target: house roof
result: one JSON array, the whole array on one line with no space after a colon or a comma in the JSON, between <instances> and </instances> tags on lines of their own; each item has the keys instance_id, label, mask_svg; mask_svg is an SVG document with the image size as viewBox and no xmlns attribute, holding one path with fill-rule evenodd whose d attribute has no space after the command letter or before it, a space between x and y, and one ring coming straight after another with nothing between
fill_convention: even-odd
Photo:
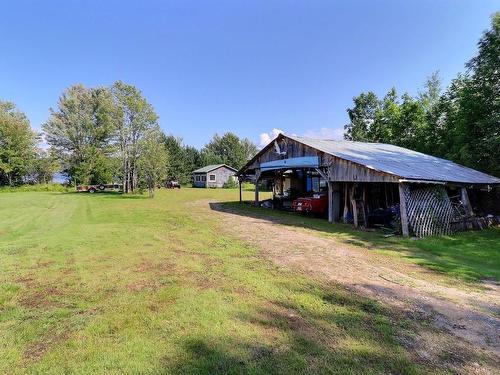
<instances>
[{"instance_id":1,"label":"house roof","mask_svg":"<svg viewBox=\"0 0 500 375\"><path fill-rule=\"evenodd\" d=\"M311 138L285 135L280 135L280 137L288 138L339 158L353 162L374 170L398 176L402 179L435 181L476 184L500 184L500 179L450 161L404 148L388 144L348 141L341 141L326 139L315 139Z\"/></svg>"},{"instance_id":2,"label":"house roof","mask_svg":"<svg viewBox=\"0 0 500 375\"><path fill-rule=\"evenodd\" d=\"M212 171L221 167L225 167L232 170L236 172L238 170L234 168L225 164L216 164L214 165L208 165L204 167L198 169L192 172L195 173L207 173Z\"/></svg>"}]
</instances>

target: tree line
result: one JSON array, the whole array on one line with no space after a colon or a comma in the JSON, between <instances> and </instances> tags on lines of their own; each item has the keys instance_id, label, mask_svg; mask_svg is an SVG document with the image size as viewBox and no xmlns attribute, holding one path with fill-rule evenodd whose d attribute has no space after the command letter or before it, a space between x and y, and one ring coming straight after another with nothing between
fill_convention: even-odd
<instances>
[{"instance_id":1,"label":"tree line","mask_svg":"<svg viewBox=\"0 0 500 375\"><path fill-rule=\"evenodd\" d=\"M61 172L71 184L87 184L120 183L126 194L146 187L153 196L155 187L162 184L169 178L185 183L191 182L191 171L205 165L224 163L239 169L257 150L256 146L246 138L241 139L233 133L217 134L200 150L183 144L182 139L163 133L158 122L159 118L152 106L135 86L119 81L108 87L89 88L79 84L67 88L60 97L56 108L51 108L49 118L42 126L42 133L35 132L30 126L27 116L12 103L0 101L0 185L14 185L50 182L55 172ZM48 148L40 148L41 142L47 143Z\"/></svg>"},{"instance_id":2,"label":"tree line","mask_svg":"<svg viewBox=\"0 0 500 375\"><path fill-rule=\"evenodd\" d=\"M424 90L415 96L406 93L399 97L394 87L381 99L371 91L363 93L353 99L354 106L347 110L350 121L345 127L345 139L350 140L389 143L452 160L456 162L496 176L500 175L500 12L493 15L490 29L484 32L478 43L478 53L465 65L466 70L455 78L445 90L441 93L439 75L435 73L427 79Z\"/></svg>"}]
</instances>

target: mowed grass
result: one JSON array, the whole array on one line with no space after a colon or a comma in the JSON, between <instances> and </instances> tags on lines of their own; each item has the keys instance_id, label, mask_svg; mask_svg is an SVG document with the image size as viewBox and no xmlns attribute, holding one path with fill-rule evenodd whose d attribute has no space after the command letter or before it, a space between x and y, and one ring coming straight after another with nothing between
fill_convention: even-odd
<instances>
[{"instance_id":1,"label":"mowed grass","mask_svg":"<svg viewBox=\"0 0 500 375\"><path fill-rule=\"evenodd\" d=\"M114 194L34 193L0 193L0 373L17 374L393 374L435 373L439 369L413 362L410 351L401 346L397 338L408 322L398 320L396 315L378 303L352 294L339 286L280 269L260 257L257 249L231 238L213 213L202 208L203 200L229 201L237 199L237 190L205 190L183 189L179 191L160 191L155 199ZM251 192L245 192L245 199L251 199Z\"/></svg>"},{"instance_id":2,"label":"mowed grass","mask_svg":"<svg viewBox=\"0 0 500 375\"><path fill-rule=\"evenodd\" d=\"M228 201L222 205L226 208L243 215L250 215L275 221L281 224L301 228L306 228L316 232L320 235L332 237L338 241L363 247L385 254L403 258L449 277L450 282L456 280L475 283L485 279L500 281L500 227L493 228L481 231L471 231L458 233L451 236L439 236L420 239L409 239L398 236L385 238L382 232L363 231L354 229L352 225L339 223L331 224L323 219L317 219L279 211L264 210L255 208L250 205L241 205L237 202Z\"/></svg>"}]
</instances>

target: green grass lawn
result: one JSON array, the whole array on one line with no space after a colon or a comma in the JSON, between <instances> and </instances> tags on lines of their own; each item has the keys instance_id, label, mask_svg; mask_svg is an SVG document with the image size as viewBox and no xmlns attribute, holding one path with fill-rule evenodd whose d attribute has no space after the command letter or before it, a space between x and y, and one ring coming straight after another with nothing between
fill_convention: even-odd
<instances>
[{"instance_id":1,"label":"green grass lawn","mask_svg":"<svg viewBox=\"0 0 500 375\"><path fill-rule=\"evenodd\" d=\"M385 238L382 232L360 231L347 224L331 224L323 219L309 218L285 212L257 209L249 205L241 205L237 202L226 202L223 206L246 215L254 215L261 218L268 218L286 225L313 230L324 236L329 236L343 242L369 248L373 250L395 256L401 257L450 277L450 283L454 279L467 282L477 282L484 279L489 279L500 281L500 228L493 228L488 230L463 232L450 236L431 237L420 239L407 239L400 236Z\"/></svg>"},{"instance_id":2,"label":"green grass lawn","mask_svg":"<svg viewBox=\"0 0 500 375\"><path fill-rule=\"evenodd\" d=\"M208 190L182 189L178 191L160 191L155 199L114 194L91 194L29 192L0 194L0 373L17 374L288 374L435 373L437 369L413 362L411 355L397 340L399 332L408 322L397 320L393 312L376 302L355 295L338 286L280 269L259 257L258 250L229 237L211 212L199 208L193 201L204 199L237 200L237 190ZM432 257L443 257L431 241L416 243L420 250L432 252ZM373 234L365 234L368 238L355 237L349 229L344 240L371 241L377 237ZM467 237L440 240L467 249ZM344 226L330 226L328 234L341 236ZM483 236L475 234L487 243L499 233L491 232ZM325 225L316 220L299 219L312 227ZM245 199L251 199L252 192L245 192ZM477 256L476 264L485 263Z\"/></svg>"}]
</instances>

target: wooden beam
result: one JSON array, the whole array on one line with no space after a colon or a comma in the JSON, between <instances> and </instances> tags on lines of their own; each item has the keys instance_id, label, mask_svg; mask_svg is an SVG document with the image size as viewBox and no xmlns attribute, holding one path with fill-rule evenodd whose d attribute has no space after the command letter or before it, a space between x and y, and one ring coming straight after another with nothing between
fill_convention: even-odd
<instances>
[{"instance_id":1,"label":"wooden beam","mask_svg":"<svg viewBox=\"0 0 500 375\"><path fill-rule=\"evenodd\" d=\"M259 207L260 206L259 201L259 183L261 172L259 169L256 169L255 174L255 200L254 205L255 207Z\"/></svg>"},{"instance_id":2,"label":"wooden beam","mask_svg":"<svg viewBox=\"0 0 500 375\"><path fill-rule=\"evenodd\" d=\"M353 210L353 217L354 225L357 229L358 225L358 217L357 204L355 199L353 198L352 197L351 202Z\"/></svg>"},{"instance_id":3,"label":"wooden beam","mask_svg":"<svg viewBox=\"0 0 500 375\"><path fill-rule=\"evenodd\" d=\"M344 203L343 218L343 222L347 222L347 218L349 210L349 192L350 184L346 183L344 183Z\"/></svg>"},{"instance_id":4,"label":"wooden beam","mask_svg":"<svg viewBox=\"0 0 500 375\"><path fill-rule=\"evenodd\" d=\"M408 237L409 237L409 229L407 213L406 201L404 191L405 187L405 183L399 183L399 187L400 207L400 216L402 228L402 232L403 236Z\"/></svg>"},{"instance_id":5,"label":"wooden beam","mask_svg":"<svg viewBox=\"0 0 500 375\"><path fill-rule=\"evenodd\" d=\"M340 218L340 187L339 183L336 182L332 182L332 201L333 209L332 207L333 215L333 222L339 222Z\"/></svg>"},{"instance_id":6,"label":"wooden beam","mask_svg":"<svg viewBox=\"0 0 500 375\"><path fill-rule=\"evenodd\" d=\"M323 172L325 171L323 171L319 168L315 168L315 169L320 175L324 180L329 181L329 177Z\"/></svg>"},{"instance_id":7,"label":"wooden beam","mask_svg":"<svg viewBox=\"0 0 500 375\"><path fill-rule=\"evenodd\" d=\"M461 186L461 201L465 209L467 216L473 216L473 210L469 199L468 194L466 187Z\"/></svg>"},{"instance_id":8,"label":"wooden beam","mask_svg":"<svg viewBox=\"0 0 500 375\"><path fill-rule=\"evenodd\" d=\"M241 204L242 200L242 182L240 178L238 178L239 186L239 201Z\"/></svg>"},{"instance_id":9,"label":"wooden beam","mask_svg":"<svg viewBox=\"0 0 500 375\"><path fill-rule=\"evenodd\" d=\"M333 182L329 181L328 182L328 219L329 223L332 223L334 221L333 206Z\"/></svg>"}]
</instances>

